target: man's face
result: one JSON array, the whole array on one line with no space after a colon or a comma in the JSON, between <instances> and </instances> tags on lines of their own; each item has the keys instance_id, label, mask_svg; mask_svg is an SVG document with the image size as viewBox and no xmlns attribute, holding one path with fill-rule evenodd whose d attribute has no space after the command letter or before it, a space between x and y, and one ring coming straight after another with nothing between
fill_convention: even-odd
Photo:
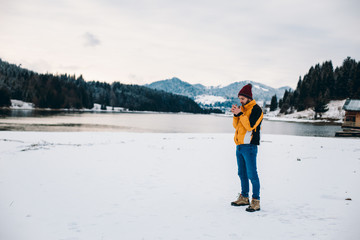
<instances>
[{"instance_id":1,"label":"man's face","mask_svg":"<svg viewBox=\"0 0 360 240\"><path fill-rule=\"evenodd\" d=\"M239 96L240 104L241 102L242 106L246 105L249 101L250 103L250 99L243 96Z\"/></svg>"}]
</instances>

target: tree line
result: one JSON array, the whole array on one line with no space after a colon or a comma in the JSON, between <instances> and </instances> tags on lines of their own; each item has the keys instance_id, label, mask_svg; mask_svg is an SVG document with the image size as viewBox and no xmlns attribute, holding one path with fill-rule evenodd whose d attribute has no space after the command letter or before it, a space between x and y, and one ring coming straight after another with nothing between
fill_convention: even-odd
<instances>
[{"instance_id":1,"label":"tree line","mask_svg":"<svg viewBox=\"0 0 360 240\"><path fill-rule=\"evenodd\" d=\"M300 76L295 90L286 90L282 99L279 100L278 105L280 109L280 113L291 113L295 111L302 111L309 108L313 108L316 113L320 113L327 111L327 105L330 100L342 100L347 98L360 99L360 62L357 62L349 57L343 61L343 65L334 69L331 61L327 61L321 64L317 64L309 69L308 73L303 76L303 78ZM277 108L277 96L273 96L270 108L271 112Z\"/></svg>"},{"instance_id":2,"label":"tree line","mask_svg":"<svg viewBox=\"0 0 360 240\"><path fill-rule=\"evenodd\" d=\"M123 84L119 82L115 82L111 84L97 81L86 82L81 74L78 78L74 75L63 74L59 75L48 74L39 74L16 65L5 62L0 59L0 106L11 106L10 99L16 99L33 103L37 108L66 109L77 109L86 108L91 109L95 103L101 104L102 108L106 106L121 107L131 110L144 111L179 112L202 113L209 113L213 110L204 110L190 98L144 87L144 86Z\"/></svg>"}]
</instances>

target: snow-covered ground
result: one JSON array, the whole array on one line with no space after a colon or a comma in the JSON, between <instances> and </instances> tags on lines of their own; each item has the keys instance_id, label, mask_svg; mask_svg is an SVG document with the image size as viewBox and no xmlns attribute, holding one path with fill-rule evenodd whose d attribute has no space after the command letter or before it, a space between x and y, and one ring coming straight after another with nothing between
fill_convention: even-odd
<instances>
[{"instance_id":1,"label":"snow-covered ground","mask_svg":"<svg viewBox=\"0 0 360 240\"><path fill-rule=\"evenodd\" d=\"M94 111L98 112L105 111L111 112L113 111L117 112L122 111L128 111L124 108L118 107L114 107L114 108L110 106L108 106L107 105L106 110L102 110L101 107L101 106L102 105L98 104L95 103L93 108L91 109L90 110L90 111Z\"/></svg>"},{"instance_id":2,"label":"snow-covered ground","mask_svg":"<svg viewBox=\"0 0 360 240\"><path fill-rule=\"evenodd\" d=\"M271 120L286 121L309 122L320 122L333 121L342 122L345 115L345 111L342 108L346 100L332 100L334 101L330 101L330 102L327 106L329 110L326 112L322 114L321 119L315 120L314 119L315 113L313 109L307 109L303 111L297 112L297 111L291 114L281 114L279 113L279 109L275 111L271 112L268 112L265 116L266 119Z\"/></svg>"},{"instance_id":3,"label":"snow-covered ground","mask_svg":"<svg viewBox=\"0 0 360 240\"><path fill-rule=\"evenodd\" d=\"M19 100L12 99L11 101L11 105L10 109L15 110L34 110L36 109L33 103L26 102ZM108 106L107 105L106 110L102 110L100 104L95 103L92 109L82 109L79 111L94 112L117 112L122 111L120 112L127 111L129 111L127 109L120 107L114 107ZM59 110L67 111L70 109L61 109ZM51 111L51 109L49 108L47 109L41 109L43 110L47 110Z\"/></svg>"},{"instance_id":4,"label":"snow-covered ground","mask_svg":"<svg viewBox=\"0 0 360 240\"><path fill-rule=\"evenodd\" d=\"M11 102L11 109L15 109L28 110L34 109L34 104L32 103L30 103L18 100L12 99Z\"/></svg>"},{"instance_id":5,"label":"snow-covered ground","mask_svg":"<svg viewBox=\"0 0 360 240\"><path fill-rule=\"evenodd\" d=\"M270 135L263 135L258 157L258 167L261 183L261 212L247 213L244 207L232 207L229 203L235 199L240 187L237 175L233 134L190 134L128 133L108 133L0 132L0 239L15 240L84 239L88 240L127 239L304 239L359 239L360 205L360 139L348 139Z\"/></svg>"}]
</instances>

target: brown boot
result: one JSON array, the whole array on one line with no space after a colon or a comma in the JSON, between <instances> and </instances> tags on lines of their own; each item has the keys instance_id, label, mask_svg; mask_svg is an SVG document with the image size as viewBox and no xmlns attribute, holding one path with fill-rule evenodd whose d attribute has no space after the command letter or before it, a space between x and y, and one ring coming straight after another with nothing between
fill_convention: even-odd
<instances>
[{"instance_id":1,"label":"brown boot","mask_svg":"<svg viewBox=\"0 0 360 240\"><path fill-rule=\"evenodd\" d=\"M253 198L251 201L251 202L250 206L246 208L246 211L250 212L259 211L260 209L260 200L256 199Z\"/></svg>"},{"instance_id":2,"label":"brown boot","mask_svg":"<svg viewBox=\"0 0 360 240\"><path fill-rule=\"evenodd\" d=\"M251 204L249 202L249 198L247 197L245 197L240 194L237 200L232 202L231 203L232 206L243 206Z\"/></svg>"}]
</instances>

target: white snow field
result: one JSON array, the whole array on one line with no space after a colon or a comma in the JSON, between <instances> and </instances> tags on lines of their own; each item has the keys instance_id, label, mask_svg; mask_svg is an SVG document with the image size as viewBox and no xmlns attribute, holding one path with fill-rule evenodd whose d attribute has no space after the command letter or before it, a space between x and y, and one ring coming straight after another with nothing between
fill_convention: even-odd
<instances>
[{"instance_id":1,"label":"white snow field","mask_svg":"<svg viewBox=\"0 0 360 240\"><path fill-rule=\"evenodd\" d=\"M258 167L261 184L261 212L247 213L244 207L233 207L229 203L236 199L240 186L237 171L233 134L215 134L113 133L69 132L65 133L43 132L6 132L0 132L0 240L46 240L167 239L285 239L339 239L354 240L360 237L360 139L354 139L263 135L258 157Z\"/></svg>"},{"instance_id":2,"label":"white snow field","mask_svg":"<svg viewBox=\"0 0 360 240\"><path fill-rule=\"evenodd\" d=\"M347 99L343 100L334 100L330 101L327 105L328 111L322 114L322 115L321 119L316 120L314 119L315 115L314 109L310 108L299 112L295 111L294 113L290 114L280 114L280 109L276 109L278 110L272 112L268 112L264 117L269 120L283 121L300 122L324 122L335 121L341 123L342 123L345 115L345 110L342 109L346 100Z\"/></svg>"}]
</instances>

